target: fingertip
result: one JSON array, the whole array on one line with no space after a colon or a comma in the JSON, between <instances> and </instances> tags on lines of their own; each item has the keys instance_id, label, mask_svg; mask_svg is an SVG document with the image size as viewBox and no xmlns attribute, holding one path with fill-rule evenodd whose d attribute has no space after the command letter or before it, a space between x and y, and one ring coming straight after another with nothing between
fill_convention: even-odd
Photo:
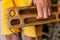
<instances>
[{"instance_id":1,"label":"fingertip","mask_svg":"<svg viewBox=\"0 0 60 40\"><path fill-rule=\"evenodd\" d=\"M45 19L49 17L44 17L44 19Z\"/></svg>"},{"instance_id":2,"label":"fingertip","mask_svg":"<svg viewBox=\"0 0 60 40\"><path fill-rule=\"evenodd\" d=\"M44 18L48 18L48 15L44 15Z\"/></svg>"},{"instance_id":3,"label":"fingertip","mask_svg":"<svg viewBox=\"0 0 60 40\"><path fill-rule=\"evenodd\" d=\"M37 15L36 19L42 19L42 17L38 16Z\"/></svg>"}]
</instances>

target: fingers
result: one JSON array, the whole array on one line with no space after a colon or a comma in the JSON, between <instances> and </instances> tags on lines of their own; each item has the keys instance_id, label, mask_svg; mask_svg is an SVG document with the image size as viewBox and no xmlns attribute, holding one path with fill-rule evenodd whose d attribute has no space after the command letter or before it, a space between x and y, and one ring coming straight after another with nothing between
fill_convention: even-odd
<instances>
[{"instance_id":1,"label":"fingers","mask_svg":"<svg viewBox=\"0 0 60 40\"><path fill-rule=\"evenodd\" d=\"M39 10L36 18L39 19L41 19L43 17L43 13L42 8L37 9Z\"/></svg>"},{"instance_id":2,"label":"fingers","mask_svg":"<svg viewBox=\"0 0 60 40\"><path fill-rule=\"evenodd\" d=\"M49 7L48 10L48 16L51 16L51 11Z\"/></svg>"},{"instance_id":3,"label":"fingers","mask_svg":"<svg viewBox=\"0 0 60 40\"><path fill-rule=\"evenodd\" d=\"M37 0L33 0L34 6L36 4L35 1Z\"/></svg>"},{"instance_id":4,"label":"fingers","mask_svg":"<svg viewBox=\"0 0 60 40\"><path fill-rule=\"evenodd\" d=\"M42 18L48 18L48 11L46 7L44 8L43 9L44 17Z\"/></svg>"},{"instance_id":5,"label":"fingers","mask_svg":"<svg viewBox=\"0 0 60 40\"><path fill-rule=\"evenodd\" d=\"M51 0L48 0L48 15L51 16L51 9L50 11L51 4Z\"/></svg>"},{"instance_id":6,"label":"fingers","mask_svg":"<svg viewBox=\"0 0 60 40\"><path fill-rule=\"evenodd\" d=\"M43 16L42 5L42 1L41 0L37 1L39 0L34 0L35 5L36 3L37 11L37 15L36 19L41 19Z\"/></svg>"},{"instance_id":7,"label":"fingers","mask_svg":"<svg viewBox=\"0 0 60 40\"><path fill-rule=\"evenodd\" d=\"M42 18L49 18L47 17L51 16L51 12L49 7L44 7L43 10L44 17Z\"/></svg>"},{"instance_id":8,"label":"fingers","mask_svg":"<svg viewBox=\"0 0 60 40\"><path fill-rule=\"evenodd\" d=\"M37 13L38 11L36 19L41 19L43 16L43 11L41 6L40 5L39 3L37 6Z\"/></svg>"},{"instance_id":9,"label":"fingers","mask_svg":"<svg viewBox=\"0 0 60 40\"><path fill-rule=\"evenodd\" d=\"M47 0L45 0L44 7L43 6L43 11L44 17L42 18L48 18L48 5Z\"/></svg>"},{"instance_id":10,"label":"fingers","mask_svg":"<svg viewBox=\"0 0 60 40\"><path fill-rule=\"evenodd\" d=\"M51 15L50 12L50 8L51 4L50 6L51 0L38 0L40 1L36 0L35 1L35 3L37 7L37 13L38 11L37 16L36 18L38 19L45 18L49 18L47 17Z\"/></svg>"}]
</instances>

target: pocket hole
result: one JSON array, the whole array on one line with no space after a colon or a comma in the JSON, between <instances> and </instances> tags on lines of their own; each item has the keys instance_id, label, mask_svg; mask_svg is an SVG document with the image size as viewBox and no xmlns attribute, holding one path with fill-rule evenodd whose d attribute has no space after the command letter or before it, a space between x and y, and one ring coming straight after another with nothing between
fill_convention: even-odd
<instances>
[{"instance_id":1,"label":"pocket hole","mask_svg":"<svg viewBox=\"0 0 60 40\"><path fill-rule=\"evenodd\" d=\"M53 12L58 11L58 7L52 7L51 11Z\"/></svg>"},{"instance_id":2,"label":"pocket hole","mask_svg":"<svg viewBox=\"0 0 60 40\"><path fill-rule=\"evenodd\" d=\"M35 9L28 9L24 10L19 10L19 15L31 14L36 14L37 12L37 10Z\"/></svg>"},{"instance_id":3,"label":"pocket hole","mask_svg":"<svg viewBox=\"0 0 60 40\"><path fill-rule=\"evenodd\" d=\"M12 20L11 21L11 25L19 25L20 24L20 20L18 19L14 19Z\"/></svg>"},{"instance_id":4,"label":"pocket hole","mask_svg":"<svg viewBox=\"0 0 60 40\"><path fill-rule=\"evenodd\" d=\"M25 18L24 21L25 24L33 23L45 21L49 20L56 19L56 16L52 16L52 17L45 19L37 19L34 17L29 18Z\"/></svg>"},{"instance_id":5,"label":"pocket hole","mask_svg":"<svg viewBox=\"0 0 60 40\"><path fill-rule=\"evenodd\" d=\"M51 0L52 2L52 4L57 4L58 2L58 0Z\"/></svg>"},{"instance_id":6,"label":"pocket hole","mask_svg":"<svg viewBox=\"0 0 60 40\"><path fill-rule=\"evenodd\" d=\"M60 19L60 14L58 16Z\"/></svg>"}]
</instances>

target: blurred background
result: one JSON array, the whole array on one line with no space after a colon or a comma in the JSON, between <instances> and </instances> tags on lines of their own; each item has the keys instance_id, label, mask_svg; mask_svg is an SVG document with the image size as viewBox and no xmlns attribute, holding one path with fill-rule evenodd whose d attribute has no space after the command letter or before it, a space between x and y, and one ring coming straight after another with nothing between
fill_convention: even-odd
<instances>
[{"instance_id":1,"label":"blurred background","mask_svg":"<svg viewBox=\"0 0 60 40\"><path fill-rule=\"evenodd\" d=\"M1 26L2 28L1 22L2 24L1 19L2 13L1 12L2 2L0 0L0 40L5 40L5 39L4 35L1 35Z\"/></svg>"}]
</instances>

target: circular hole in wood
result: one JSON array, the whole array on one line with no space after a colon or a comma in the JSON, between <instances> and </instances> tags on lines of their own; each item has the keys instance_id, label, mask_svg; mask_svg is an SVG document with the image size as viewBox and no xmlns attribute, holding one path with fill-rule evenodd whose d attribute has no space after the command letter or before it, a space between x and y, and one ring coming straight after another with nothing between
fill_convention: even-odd
<instances>
[{"instance_id":1,"label":"circular hole in wood","mask_svg":"<svg viewBox=\"0 0 60 40\"><path fill-rule=\"evenodd\" d=\"M16 15L14 14L16 14L14 10L11 10L9 13L9 15L12 17Z\"/></svg>"},{"instance_id":2,"label":"circular hole in wood","mask_svg":"<svg viewBox=\"0 0 60 40\"><path fill-rule=\"evenodd\" d=\"M53 4L57 4L58 2L58 0L51 0L52 5Z\"/></svg>"},{"instance_id":3,"label":"circular hole in wood","mask_svg":"<svg viewBox=\"0 0 60 40\"><path fill-rule=\"evenodd\" d=\"M60 19L60 14L58 16Z\"/></svg>"},{"instance_id":4,"label":"circular hole in wood","mask_svg":"<svg viewBox=\"0 0 60 40\"><path fill-rule=\"evenodd\" d=\"M58 11L58 7L52 7L51 11L54 12Z\"/></svg>"},{"instance_id":5,"label":"circular hole in wood","mask_svg":"<svg viewBox=\"0 0 60 40\"><path fill-rule=\"evenodd\" d=\"M12 19L10 24L13 25L19 25L20 24L20 20L18 19Z\"/></svg>"}]
</instances>

